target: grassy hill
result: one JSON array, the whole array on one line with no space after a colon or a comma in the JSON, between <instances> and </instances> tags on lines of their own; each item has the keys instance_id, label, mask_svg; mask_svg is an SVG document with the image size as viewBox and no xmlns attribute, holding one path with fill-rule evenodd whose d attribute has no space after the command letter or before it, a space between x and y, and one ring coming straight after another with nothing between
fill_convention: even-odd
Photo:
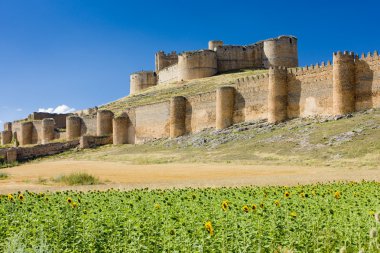
<instances>
[{"instance_id":1,"label":"grassy hill","mask_svg":"<svg viewBox=\"0 0 380 253\"><path fill-rule=\"evenodd\" d=\"M111 110L117 114L121 113L126 108L160 102L169 100L172 96L187 96L215 90L218 86L222 86L234 82L239 78L267 73L267 70L260 70L242 69L244 70L235 71L207 78L196 79L179 83L161 84L147 89L137 94L131 95L105 105L101 106L100 109L107 110Z\"/></svg>"},{"instance_id":2,"label":"grassy hill","mask_svg":"<svg viewBox=\"0 0 380 253\"><path fill-rule=\"evenodd\" d=\"M48 159L55 159L63 157L72 159L87 160L117 161L134 164L177 163L218 163L251 164L329 166L352 168L362 167L367 168L378 168L380 159L380 109L372 109L364 112L360 112L341 118L298 118L277 125L269 124L265 121L256 121L237 124L227 129L220 131L213 129L206 129L199 133L174 139L160 139L141 145L105 146L90 150L71 151Z\"/></svg>"}]
</instances>

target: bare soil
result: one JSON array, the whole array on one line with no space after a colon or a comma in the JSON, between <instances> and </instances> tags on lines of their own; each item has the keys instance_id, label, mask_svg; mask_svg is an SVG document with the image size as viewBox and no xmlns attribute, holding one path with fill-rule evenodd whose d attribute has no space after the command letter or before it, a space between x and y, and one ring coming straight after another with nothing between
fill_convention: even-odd
<instances>
[{"instance_id":1,"label":"bare soil","mask_svg":"<svg viewBox=\"0 0 380 253\"><path fill-rule=\"evenodd\" d=\"M139 188L159 188L210 187L256 185L284 185L307 184L319 182L328 182L336 180L348 180L352 181L367 180L373 180L380 181L380 167L374 168L359 168L353 169L333 167L293 166L258 165L244 165L212 163L208 164L191 163L181 164L177 163L137 165L120 162L98 161L83 161L62 160L58 161L44 161L25 164L20 166L0 170L10 176L6 179L0 181L0 194L27 190L36 192L65 190L69 189L82 190L104 190L110 188L128 189ZM80 186L67 186L54 183L50 179L74 172L86 172L99 178L103 183L98 185Z\"/></svg>"}]
</instances>

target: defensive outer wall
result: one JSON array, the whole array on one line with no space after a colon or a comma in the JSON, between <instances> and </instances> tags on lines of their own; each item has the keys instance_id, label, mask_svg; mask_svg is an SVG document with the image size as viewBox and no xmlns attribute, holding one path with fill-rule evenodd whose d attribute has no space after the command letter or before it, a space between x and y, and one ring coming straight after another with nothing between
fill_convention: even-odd
<instances>
[{"instance_id":1,"label":"defensive outer wall","mask_svg":"<svg viewBox=\"0 0 380 253\"><path fill-rule=\"evenodd\" d=\"M333 54L333 60L314 65L303 67L294 67L274 66L269 68L268 73L240 78L229 84L218 88L214 91L188 96L181 96L173 97L167 101L135 107L126 108L122 114L116 117L111 111L93 111L87 115L65 115L66 132L57 132L56 126L52 130L52 120L31 120L20 122L6 123L1 134L1 140L3 145L17 140L21 146L27 146L31 144L46 143L59 139L66 143L73 143L77 141L79 146L84 148L113 143L118 144L136 144L159 138L175 138L182 135L194 133L206 128L224 129L235 123L263 119L267 119L272 124L296 117L340 115L372 108L380 108L380 58L377 51L359 56L351 52L338 52ZM0 156L7 160L17 159L22 160L25 147L1 149ZM41 148L39 144L39 153Z\"/></svg>"}]
</instances>

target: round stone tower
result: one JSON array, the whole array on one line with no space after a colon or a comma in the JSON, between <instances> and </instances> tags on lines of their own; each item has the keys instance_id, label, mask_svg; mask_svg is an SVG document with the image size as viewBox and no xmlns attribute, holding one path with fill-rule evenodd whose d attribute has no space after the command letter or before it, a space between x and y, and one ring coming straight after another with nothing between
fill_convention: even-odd
<instances>
[{"instance_id":1,"label":"round stone tower","mask_svg":"<svg viewBox=\"0 0 380 253\"><path fill-rule=\"evenodd\" d=\"M122 116L118 116L120 117L115 117L113 120L113 143L114 145L127 144L128 138L128 117Z\"/></svg>"},{"instance_id":2,"label":"round stone tower","mask_svg":"<svg viewBox=\"0 0 380 253\"><path fill-rule=\"evenodd\" d=\"M131 95L139 92L144 89L154 86L157 84L157 76L155 72L151 71L140 71L142 72L137 72L130 75L130 93Z\"/></svg>"},{"instance_id":3,"label":"round stone tower","mask_svg":"<svg viewBox=\"0 0 380 253\"><path fill-rule=\"evenodd\" d=\"M82 120L79 116L71 115L73 116L68 116L66 119L66 138L68 141L75 140L75 139L80 137L81 135L81 124Z\"/></svg>"},{"instance_id":4,"label":"round stone tower","mask_svg":"<svg viewBox=\"0 0 380 253\"><path fill-rule=\"evenodd\" d=\"M284 67L271 67L269 70L269 75L268 98L268 122L273 123L277 123L283 121L287 119L287 97L288 93L287 86L287 69Z\"/></svg>"},{"instance_id":5,"label":"round stone tower","mask_svg":"<svg viewBox=\"0 0 380 253\"><path fill-rule=\"evenodd\" d=\"M21 128L20 135L21 133L20 139L19 141L21 146L28 145L28 144L32 144L33 130L33 122L24 122L22 123L21 124Z\"/></svg>"},{"instance_id":6,"label":"round stone tower","mask_svg":"<svg viewBox=\"0 0 380 253\"><path fill-rule=\"evenodd\" d=\"M55 126L55 120L52 118L46 118L42 120L42 130L41 143L44 144L48 143L53 140L54 140L55 134L54 130Z\"/></svg>"},{"instance_id":7,"label":"round stone tower","mask_svg":"<svg viewBox=\"0 0 380 253\"><path fill-rule=\"evenodd\" d=\"M349 52L345 51L344 53L338 52L333 54L333 113L336 115L340 115L349 113L355 111L355 57L353 52Z\"/></svg>"},{"instance_id":8,"label":"round stone tower","mask_svg":"<svg viewBox=\"0 0 380 253\"><path fill-rule=\"evenodd\" d=\"M177 96L170 99L170 136L171 138L175 138L184 135L186 132L186 98L181 96Z\"/></svg>"},{"instance_id":9,"label":"round stone tower","mask_svg":"<svg viewBox=\"0 0 380 253\"><path fill-rule=\"evenodd\" d=\"M112 111L107 110L97 111L97 136L108 136L112 135L113 127L112 123L114 115Z\"/></svg>"},{"instance_id":10,"label":"round stone tower","mask_svg":"<svg viewBox=\"0 0 380 253\"><path fill-rule=\"evenodd\" d=\"M293 36L280 36L280 37L267 40L263 42L264 57L263 62L265 68L282 66L285 67L298 67L298 57L297 38Z\"/></svg>"},{"instance_id":11,"label":"round stone tower","mask_svg":"<svg viewBox=\"0 0 380 253\"><path fill-rule=\"evenodd\" d=\"M213 41L209 41L208 44L208 49L211 50L215 51L215 47L216 48L219 46L223 46L223 41L217 40L211 40Z\"/></svg>"},{"instance_id":12,"label":"round stone tower","mask_svg":"<svg viewBox=\"0 0 380 253\"><path fill-rule=\"evenodd\" d=\"M179 55L178 58L178 81L183 81L213 76L217 73L217 59L216 52L211 50L202 50L200 51L186 52Z\"/></svg>"},{"instance_id":13,"label":"round stone tower","mask_svg":"<svg viewBox=\"0 0 380 253\"><path fill-rule=\"evenodd\" d=\"M233 123L234 102L235 100L235 88L226 86L225 87L221 87L216 90L216 129L219 130L226 128L232 125Z\"/></svg>"}]
</instances>

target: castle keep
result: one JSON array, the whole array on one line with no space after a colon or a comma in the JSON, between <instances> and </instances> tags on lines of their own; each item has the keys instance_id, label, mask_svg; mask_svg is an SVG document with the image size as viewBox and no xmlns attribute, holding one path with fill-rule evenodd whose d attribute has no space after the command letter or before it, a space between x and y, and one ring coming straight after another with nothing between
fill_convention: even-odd
<instances>
[{"instance_id":1,"label":"castle keep","mask_svg":"<svg viewBox=\"0 0 380 253\"><path fill-rule=\"evenodd\" d=\"M380 107L380 58L377 52L359 55L347 51L333 53L332 60L309 66L298 67L297 38L290 36L281 36L277 38L262 41L248 46L225 46L222 41L210 41L207 49L178 54L158 52L155 57L155 71L134 72L130 77L130 96L125 99L138 99L139 94L146 94L150 87L157 86L174 85L179 88L190 80L220 75L229 71L243 69L263 69L262 73L238 78L228 83L221 83L215 90L186 95L174 96L166 100L147 103L132 107L124 107L121 114L105 110L90 109L70 115L58 115L39 113L34 113L25 120L5 124L1 136L1 144L6 145L17 139L21 147L16 149L0 149L0 156L8 160L20 159L58 152L79 145L84 148L112 143L117 144L136 144L159 138L173 138L200 131L206 128L224 129L236 123L261 119L266 119L272 124L296 117L340 115L371 108ZM29 145L42 144L35 147Z\"/></svg>"}]
</instances>

